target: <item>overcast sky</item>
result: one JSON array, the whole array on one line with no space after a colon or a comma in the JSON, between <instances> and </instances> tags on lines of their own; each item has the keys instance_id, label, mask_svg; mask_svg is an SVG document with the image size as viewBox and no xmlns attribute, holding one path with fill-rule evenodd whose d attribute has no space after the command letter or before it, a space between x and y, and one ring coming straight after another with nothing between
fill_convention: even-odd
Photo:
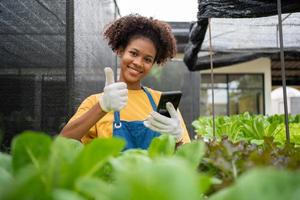
<instances>
[{"instance_id":1,"label":"overcast sky","mask_svg":"<svg viewBox=\"0 0 300 200\"><path fill-rule=\"evenodd\" d=\"M196 15L197 17L197 0L117 0L118 5L122 16L132 13L137 13L146 16L150 17L151 16L160 20L167 21L179 21L184 22L184 21L188 22L197 20Z\"/></svg>"}]
</instances>

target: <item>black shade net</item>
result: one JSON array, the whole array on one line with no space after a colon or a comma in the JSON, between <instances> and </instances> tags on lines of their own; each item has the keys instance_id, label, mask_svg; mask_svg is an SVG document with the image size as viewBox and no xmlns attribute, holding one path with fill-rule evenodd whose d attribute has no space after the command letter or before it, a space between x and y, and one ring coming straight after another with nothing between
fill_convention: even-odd
<instances>
[{"instance_id":1,"label":"black shade net","mask_svg":"<svg viewBox=\"0 0 300 200\"><path fill-rule=\"evenodd\" d=\"M219 67L239 63L259 57L264 56L273 56L279 52L278 20L277 13L277 0L261 1L236 1L228 0L222 1L212 0L198 0L198 9L197 22L193 22L190 27L189 42L185 50L184 61L190 71L202 70L210 68L208 28L208 18L211 18L212 49L214 53L213 57L214 67ZM300 3L296 0L282 1L282 13L287 13L282 15L283 23L284 49L287 56L296 59L300 58L300 13Z\"/></svg>"},{"instance_id":2,"label":"black shade net","mask_svg":"<svg viewBox=\"0 0 300 200\"><path fill-rule=\"evenodd\" d=\"M104 25L113 20L117 15L115 1L111 0L88 1L74 0L0 0L0 6L0 122L0 144L2 139L2 148L7 148L13 136L27 129L36 130L41 130L51 135L56 135L76 109L79 103L85 98L96 91L101 91L104 85L103 76L103 68L109 66L114 67L116 63L115 57L101 35Z\"/></svg>"}]
</instances>

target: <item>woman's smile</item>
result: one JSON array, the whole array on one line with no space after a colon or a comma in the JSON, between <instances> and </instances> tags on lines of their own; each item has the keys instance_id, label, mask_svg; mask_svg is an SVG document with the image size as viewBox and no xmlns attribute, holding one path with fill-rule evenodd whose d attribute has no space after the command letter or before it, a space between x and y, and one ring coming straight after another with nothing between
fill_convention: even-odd
<instances>
[{"instance_id":1,"label":"woman's smile","mask_svg":"<svg viewBox=\"0 0 300 200\"><path fill-rule=\"evenodd\" d=\"M128 66L130 72L132 72L132 73L137 75L143 73L143 71L142 70L135 67Z\"/></svg>"}]
</instances>

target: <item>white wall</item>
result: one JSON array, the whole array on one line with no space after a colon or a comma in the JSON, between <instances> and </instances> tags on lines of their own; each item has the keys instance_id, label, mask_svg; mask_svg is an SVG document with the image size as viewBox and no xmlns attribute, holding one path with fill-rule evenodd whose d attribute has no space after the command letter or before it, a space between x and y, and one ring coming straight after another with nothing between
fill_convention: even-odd
<instances>
[{"instance_id":1,"label":"white wall","mask_svg":"<svg viewBox=\"0 0 300 200\"><path fill-rule=\"evenodd\" d=\"M238 64L228 66L219 68L217 68L213 70L214 74L219 74L217 73L224 74L232 74L239 73L237 74L248 73L263 73L264 75L264 82L265 102L265 114L270 116L271 112L271 106L270 108L271 100L271 89L272 85L271 80L271 62L270 58L267 58L263 57L254 60ZM210 74L211 70L209 69L210 70L206 70L200 71L200 74Z\"/></svg>"}]
</instances>

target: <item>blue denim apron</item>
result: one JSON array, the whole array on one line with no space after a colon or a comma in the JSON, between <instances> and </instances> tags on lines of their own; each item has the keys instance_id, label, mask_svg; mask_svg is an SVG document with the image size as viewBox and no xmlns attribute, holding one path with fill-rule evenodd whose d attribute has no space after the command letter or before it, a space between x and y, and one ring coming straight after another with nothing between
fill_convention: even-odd
<instances>
[{"instance_id":1,"label":"blue denim apron","mask_svg":"<svg viewBox=\"0 0 300 200\"><path fill-rule=\"evenodd\" d=\"M126 146L124 150L135 148L147 149L149 146L153 138L158 136L161 134L150 129L144 126L143 121L126 121L120 120L120 111L114 112L113 132L113 136L124 138L126 141ZM153 110L156 111L156 105L150 93L147 89L147 88L142 87L143 90L146 94L151 104Z\"/></svg>"}]
</instances>

